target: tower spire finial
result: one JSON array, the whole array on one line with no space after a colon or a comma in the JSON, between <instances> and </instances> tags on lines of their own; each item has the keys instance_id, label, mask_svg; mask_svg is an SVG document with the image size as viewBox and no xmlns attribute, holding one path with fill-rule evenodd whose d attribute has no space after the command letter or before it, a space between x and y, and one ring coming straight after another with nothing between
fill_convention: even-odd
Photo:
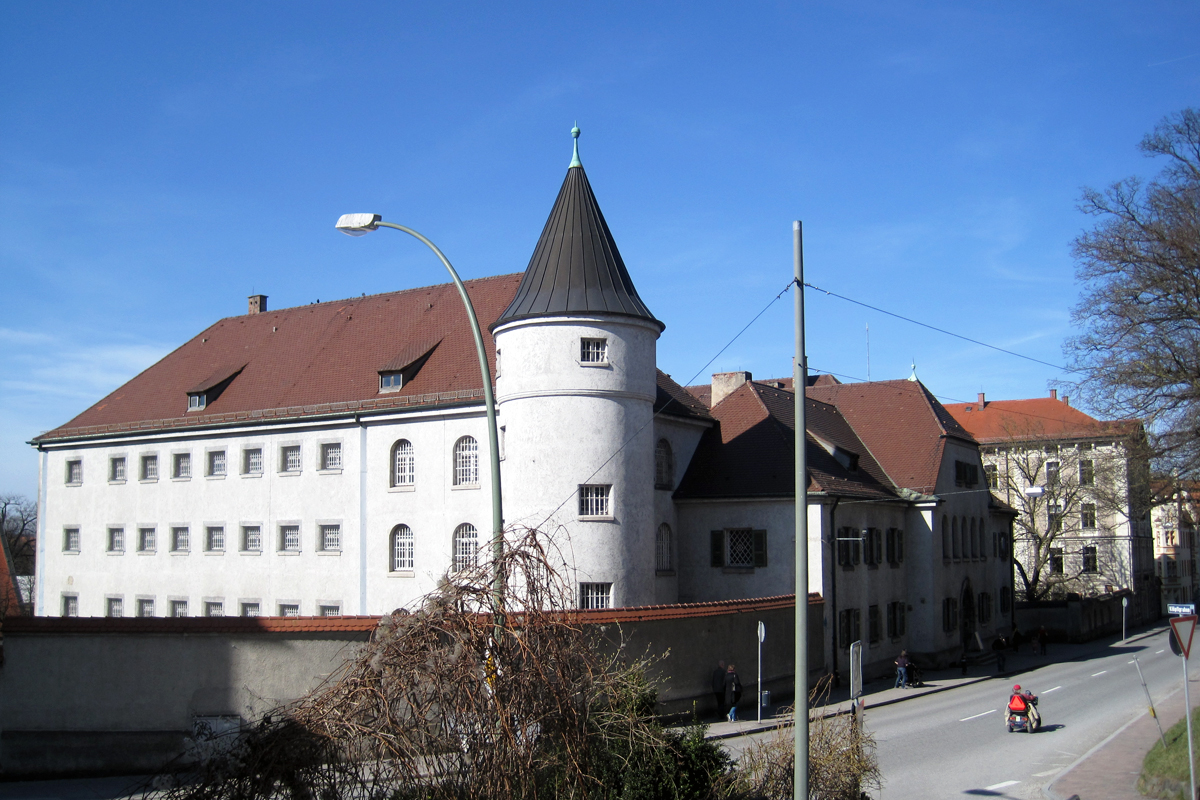
<instances>
[{"instance_id":1,"label":"tower spire finial","mask_svg":"<svg viewBox=\"0 0 1200 800\"><path fill-rule=\"evenodd\" d=\"M574 140L574 147L573 158L568 168L579 167L583 167L579 157L578 144L578 139L580 134L580 130L576 121L575 125L571 130L571 134Z\"/></svg>"},{"instance_id":2,"label":"tower spire finial","mask_svg":"<svg viewBox=\"0 0 1200 800\"><path fill-rule=\"evenodd\" d=\"M918 378L916 373L915 358L914 356L911 367L912 371L910 377L906 380L913 382L918 382Z\"/></svg>"}]
</instances>

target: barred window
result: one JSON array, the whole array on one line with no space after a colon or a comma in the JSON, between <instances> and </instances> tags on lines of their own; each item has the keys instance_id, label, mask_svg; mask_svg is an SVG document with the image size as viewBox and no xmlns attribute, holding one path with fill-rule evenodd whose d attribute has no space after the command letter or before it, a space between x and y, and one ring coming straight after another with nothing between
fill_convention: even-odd
<instances>
[{"instance_id":1,"label":"barred window","mask_svg":"<svg viewBox=\"0 0 1200 800\"><path fill-rule=\"evenodd\" d=\"M478 443L472 436L464 436L455 443L453 451L454 465L454 472L453 481L455 486L470 486L477 485L479 481Z\"/></svg>"},{"instance_id":2,"label":"barred window","mask_svg":"<svg viewBox=\"0 0 1200 800\"><path fill-rule=\"evenodd\" d=\"M78 599L78 595L62 595L62 611L61 616L66 617L79 617Z\"/></svg>"},{"instance_id":3,"label":"barred window","mask_svg":"<svg viewBox=\"0 0 1200 800\"><path fill-rule=\"evenodd\" d=\"M123 598L106 598L106 617L123 617Z\"/></svg>"},{"instance_id":4,"label":"barred window","mask_svg":"<svg viewBox=\"0 0 1200 800\"><path fill-rule=\"evenodd\" d=\"M453 570L457 572L474 567L477 563L478 535L476 528L468 523L463 523L456 528L453 538Z\"/></svg>"},{"instance_id":5,"label":"barred window","mask_svg":"<svg viewBox=\"0 0 1200 800\"><path fill-rule=\"evenodd\" d=\"M321 445L321 469L326 470L334 470L342 468L342 447L341 443L326 443Z\"/></svg>"},{"instance_id":6,"label":"barred window","mask_svg":"<svg viewBox=\"0 0 1200 800\"><path fill-rule=\"evenodd\" d=\"M411 529L406 525L396 525L391 534L391 571L410 571L415 569L415 550L414 535Z\"/></svg>"},{"instance_id":7,"label":"barred window","mask_svg":"<svg viewBox=\"0 0 1200 800\"><path fill-rule=\"evenodd\" d=\"M178 453L173 455L172 477L178 479L186 479L191 477L190 460L190 453Z\"/></svg>"},{"instance_id":8,"label":"barred window","mask_svg":"<svg viewBox=\"0 0 1200 800\"><path fill-rule=\"evenodd\" d=\"M156 528L152 527L139 528L138 539L138 550L141 552L151 552L156 550Z\"/></svg>"},{"instance_id":9,"label":"barred window","mask_svg":"<svg viewBox=\"0 0 1200 800\"><path fill-rule=\"evenodd\" d=\"M170 603L170 607L171 617L188 617L188 600L172 600Z\"/></svg>"},{"instance_id":10,"label":"barred window","mask_svg":"<svg viewBox=\"0 0 1200 800\"><path fill-rule=\"evenodd\" d=\"M754 563L753 531L749 529L732 529L727 532L727 565L731 567L753 567Z\"/></svg>"},{"instance_id":11,"label":"barred window","mask_svg":"<svg viewBox=\"0 0 1200 800\"><path fill-rule=\"evenodd\" d=\"M391 483L392 487L403 486L411 486L415 484L415 459L413 446L410 441L403 439L395 443L393 447L392 466L392 479Z\"/></svg>"},{"instance_id":12,"label":"barred window","mask_svg":"<svg viewBox=\"0 0 1200 800\"><path fill-rule=\"evenodd\" d=\"M137 600L137 607L136 612L138 617L153 617L155 612L155 602L153 599L143 598Z\"/></svg>"},{"instance_id":13,"label":"barred window","mask_svg":"<svg viewBox=\"0 0 1200 800\"><path fill-rule=\"evenodd\" d=\"M64 528L63 545L63 552L80 552L81 540L80 529L77 527Z\"/></svg>"},{"instance_id":14,"label":"barred window","mask_svg":"<svg viewBox=\"0 0 1200 800\"><path fill-rule=\"evenodd\" d=\"M297 472L301 471L302 464L301 447L298 445L289 445L281 448L281 454L280 463L283 472Z\"/></svg>"},{"instance_id":15,"label":"barred window","mask_svg":"<svg viewBox=\"0 0 1200 800\"><path fill-rule=\"evenodd\" d=\"M584 363L607 363L607 340L603 338L581 338L580 362Z\"/></svg>"},{"instance_id":16,"label":"barred window","mask_svg":"<svg viewBox=\"0 0 1200 800\"><path fill-rule=\"evenodd\" d=\"M258 602L242 602L240 608L240 615L243 617L257 617L261 615L261 604Z\"/></svg>"},{"instance_id":17,"label":"barred window","mask_svg":"<svg viewBox=\"0 0 1200 800\"><path fill-rule=\"evenodd\" d=\"M669 442L664 438L657 441L655 453L655 487L661 489L672 489L674 482L674 467L673 452Z\"/></svg>"},{"instance_id":18,"label":"barred window","mask_svg":"<svg viewBox=\"0 0 1200 800\"><path fill-rule=\"evenodd\" d=\"M580 583L580 609L605 609L611 607L611 583Z\"/></svg>"},{"instance_id":19,"label":"barred window","mask_svg":"<svg viewBox=\"0 0 1200 800\"><path fill-rule=\"evenodd\" d=\"M333 617L340 616L341 613L339 605L327 604L318 605L318 615L322 617Z\"/></svg>"},{"instance_id":20,"label":"barred window","mask_svg":"<svg viewBox=\"0 0 1200 800\"><path fill-rule=\"evenodd\" d=\"M658 528L656 535L656 570L662 572L673 570L672 563L672 532L670 526L666 523L662 523Z\"/></svg>"},{"instance_id":21,"label":"barred window","mask_svg":"<svg viewBox=\"0 0 1200 800\"><path fill-rule=\"evenodd\" d=\"M82 484L82 460L71 460L66 462L66 484Z\"/></svg>"},{"instance_id":22,"label":"barred window","mask_svg":"<svg viewBox=\"0 0 1200 800\"><path fill-rule=\"evenodd\" d=\"M110 460L110 474L109 479L114 482L126 480L126 457L115 457Z\"/></svg>"},{"instance_id":23,"label":"barred window","mask_svg":"<svg viewBox=\"0 0 1200 800\"><path fill-rule=\"evenodd\" d=\"M607 517L611 516L610 505L610 485L579 485L579 516L584 517Z\"/></svg>"},{"instance_id":24,"label":"barred window","mask_svg":"<svg viewBox=\"0 0 1200 800\"><path fill-rule=\"evenodd\" d=\"M224 476L226 473L226 454L224 450L218 451L210 451L208 454L208 476Z\"/></svg>"},{"instance_id":25,"label":"barred window","mask_svg":"<svg viewBox=\"0 0 1200 800\"><path fill-rule=\"evenodd\" d=\"M218 552L225 550L225 532L223 527L219 526L211 526L206 528L206 533L205 550L212 552Z\"/></svg>"},{"instance_id":26,"label":"barred window","mask_svg":"<svg viewBox=\"0 0 1200 800\"><path fill-rule=\"evenodd\" d=\"M279 616L286 617L300 617L300 607L298 603L279 603Z\"/></svg>"},{"instance_id":27,"label":"barred window","mask_svg":"<svg viewBox=\"0 0 1200 800\"><path fill-rule=\"evenodd\" d=\"M118 527L112 527L108 529L108 535L107 548L108 552L123 552L125 548L124 532L124 528Z\"/></svg>"},{"instance_id":28,"label":"barred window","mask_svg":"<svg viewBox=\"0 0 1200 800\"><path fill-rule=\"evenodd\" d=\"M140 479L150 481L155 481L159 478L158 471L158 459L157 455L146 455L141 458L141 466Z\"/></svg>"},{"instance_id":29,"label":"barred window","mask_svg":"<svg viewBox=\"0 0 1200 800\"><path fill-rule=\"evenodd\" d=\"M262 550L262 540L261 527L257 525L242 526L242 550L247 551L254 552Z\"/></svg>"},{"instance_id":30,"label":"barred window","mask_svg":"<svg viewBox=\"0 0 1200 800\"><path fill-rule=\"evenodd\" d=\"M340 525L332 524L320 526L320 541L322 550L328 552L333 552L340 551L341 547L341 534Z\"/></svg>"},{"instance_id":31,"label":"barred window","mask_svg":"<svg viewBox=\"0 0 1200 800\"><path fill-rule=\"evenodd\" d=\"M179 527L172 527L171 532L171 550L177 552L187 552L190 548L190 535L189 528L181 526Z\"/></svg>"},{"instance_id":32,"label":"barred window","mask_svg":"<svg viewBox=\"0 0 1200 800\"><path fill-rule=\"evenodd\" d=\"M767 538L767 530L737 529L724 529L711 531L711 566L716 567L745 568L760 568L768 566ZM747 548L750 552L747 558Z\"/></svg>"},{"instance_id":33,"label":"barred window","mask_svg":"<svg viewBox=\"0 0 1200 800\"><path fill-rule=\"evenodd\" d=\"M300 537L300 526L294 524L280 525L280 543L279 547L281 551L290 552L299 552L301 540Z\"/></svg>"},{"instance_id":34,"label":"barred window","mask_svg":"<svg viewBox=\"0 0 1200 800\"><path fill-rule=\"evenodd\" d=\"M206 617L224 617L224 605L223 601L206 601L204 605L204 613Z\"/></svg>"},{"instance_id":35,"label":"barred window","mask_svg":"<svg viewBox=\"0 0 1200 800\"><path fill-rule=\"evenodd\" d=\"M263 452L261 448L249 448L243 451L243 472L246 474L262 474L264 470L263 457Z\"/></svg>"}]
</instances>

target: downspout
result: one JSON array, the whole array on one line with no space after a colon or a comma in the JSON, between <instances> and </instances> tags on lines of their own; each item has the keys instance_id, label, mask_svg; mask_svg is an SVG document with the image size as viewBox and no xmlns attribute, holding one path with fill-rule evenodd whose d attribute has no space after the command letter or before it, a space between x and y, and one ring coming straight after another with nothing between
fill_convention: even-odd
<instances>
[{"instance_id":1,"label":"downspout","mask_svg":"<svg viewBox=\"0 0 1200 800\"><path fill-rule=\"evenodd\" d=\"M367 454L367 428L359 413L355 412L354 419L360 430L359 443L360 464L359 491L359 615L367 615L367 494L366 490L368 461Z\"/></svg>"},{"instance_id":2,"label":"downspout","mask_svg":"<svg viewBox=\"0 0 1200 800\"><path fill-rule=\"evenodd\" d=\"M830 582L831 626L832 635L831 662L833 676L835 686L840 686L840 678L838 672L838 650L840 646L838 639L838 629L836 576L840 566L836 562L836 547L837 529L835 516L837 507L840 502L840 497L834 497L829 516L830 523L829 530L831 538L828 543L830 547L831 578ZM822 553L822 563L825 558L825 553L823 548ZM822 543L827 544L823 538Z\"/></svg>"}]
</instances>

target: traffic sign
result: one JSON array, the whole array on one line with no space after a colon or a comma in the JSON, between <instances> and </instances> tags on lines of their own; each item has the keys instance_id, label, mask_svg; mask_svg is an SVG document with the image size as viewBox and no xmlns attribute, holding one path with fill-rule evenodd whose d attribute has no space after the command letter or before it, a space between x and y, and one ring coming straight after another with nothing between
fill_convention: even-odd
<instances>
[{"instance_id":1,"label":"traffic sign","mask_svg":"<svg viewBox=\"0 0 1200 800\"><path fill-rule=\"evenodd\" d=\"M758 640L760 643L765 642L766 634L766 629L764 623L760 621L757 626L757 630Z\"/></svg>"},{"instance_id":2,"label":"traffic sign","mask_svg":"<svg viewBox=\"0 0 1200 800\"><path fill-rule=\"evenodd\" d=\"M1188 615L1195 614L1195 604L1168 604L1168 613L1174 615Z\"/></svg>"},{"instance_id":3,"label":"traffic sign","mask_svg":"<svg viewBox=\"0 0 1200 800\"><path fill-rule=\"evenodd\" d=\"M1197 615L1175 616L1170 619L1172 635L1182 652L1183 658L1188 659L1197 620Z\"/></svg>"}]
</instances>

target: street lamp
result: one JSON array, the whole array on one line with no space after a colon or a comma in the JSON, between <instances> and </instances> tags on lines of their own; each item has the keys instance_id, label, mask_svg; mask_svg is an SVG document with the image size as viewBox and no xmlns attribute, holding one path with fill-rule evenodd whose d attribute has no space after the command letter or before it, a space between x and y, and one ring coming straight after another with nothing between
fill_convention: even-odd
<instances>
[{"instance_id":1,"label":"street lamp","mask_svg":"<svg viewBox=\"0 0 1200 800\"><path fill-rule=\"evenodd\" d=\"M441 250L423 235L405 226L383 221L380 215L367 213L342 214L335 226L338 230L350 236L362 236L381 227L392 228L409 234L422 242L436 254L448 271L461 297L469 319L477 351L484 393L488 426L491 483L492 517L493 596L497 613L501 610L503 595L503 582L500 570L500 564L503 553L503 523L498 438L495 403L490 372L480 326L470 298L458 274Z\"/></svg>"}]
</instances>

